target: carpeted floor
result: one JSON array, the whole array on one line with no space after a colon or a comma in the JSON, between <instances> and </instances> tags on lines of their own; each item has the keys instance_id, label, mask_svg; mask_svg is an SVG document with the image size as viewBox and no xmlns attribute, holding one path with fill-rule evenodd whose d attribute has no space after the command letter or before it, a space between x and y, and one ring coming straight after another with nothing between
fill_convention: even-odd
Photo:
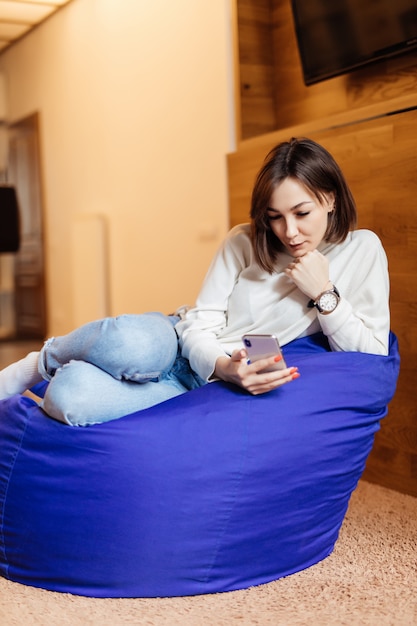
<instances>
[{"instance_id":1,"label":"carpeted floor","mask_svg":"<svg viewBox=\"0 0 417 626\"><path fill-rule=\"evenodd\" d=\"M122 626L126 625L153 626L417 626L417 499L362 481L352 497L347 515L333 554L322 562L302 572L268 584L245 590L213 595L177 598L139 599L98 599L61 594L24 586L0 578L0 626Z\"/></svg>"}]
</instances>

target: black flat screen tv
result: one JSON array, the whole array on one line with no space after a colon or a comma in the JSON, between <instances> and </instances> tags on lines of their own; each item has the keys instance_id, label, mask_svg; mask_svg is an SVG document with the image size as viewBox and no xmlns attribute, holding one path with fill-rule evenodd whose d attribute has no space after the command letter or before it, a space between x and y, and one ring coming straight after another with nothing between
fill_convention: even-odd
<instances>
[{"instance_id":1,"label":"black flat screen tv","mask_svg":"<svg viewBox=\"0 0 417 626\"><path fill-rule=\"evenodd\" d=\"M304 81L307 86L351 71L373 62L410 51L416 51L417 59L417 0L291 0L296 35L301 61Z\"/></svg>"},{"instance_id":2,"label":"black flat screen tv","mask_svg":"<svg viewBox=\"0 0 417 626\"><path fill-rule=\"evenodd\" d=\"M17 252L20 246L20 237L19 210L15 188L10 186L0 185L0 253Z\"/></svg>"}]
</instances>

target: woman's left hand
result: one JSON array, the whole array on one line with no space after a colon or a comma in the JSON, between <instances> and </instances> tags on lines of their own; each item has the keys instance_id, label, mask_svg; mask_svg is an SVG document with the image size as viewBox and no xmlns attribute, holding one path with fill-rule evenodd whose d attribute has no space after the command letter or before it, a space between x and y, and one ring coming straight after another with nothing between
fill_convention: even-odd
<instances>
[{"instance_id":1,"label":"woman's left hand","mask_svg":"<svg viewBox=\"0 0 417 626\"><path fill-rule=\"evenodd\" d=\"M298 378L300 375L297 367L288 367L273 371L264 371L266 367L270 367L277 363L277 357L268 357L249 364L247 358L247 353L245 349L235 349L230 357L225 355L217 358L215 366L215 375L222 380L235 384L247 390L253 395L257 395L265 393L277 388Z\"/></svg>"},{"instance_id":2,"label":"woman's left hand","mask_svg":"<svg viewBox=\"0 0 417 626\"><path fill-rule=\"evenodd\" d=\"M310 298L314 299L325 290L331 288L332 284L329 279L329 264L328 259L317 250L307 252L304 256L298 258L288 265L284 271L289 278L295 283L298 288Z\"/></svg>"}]
</instances>

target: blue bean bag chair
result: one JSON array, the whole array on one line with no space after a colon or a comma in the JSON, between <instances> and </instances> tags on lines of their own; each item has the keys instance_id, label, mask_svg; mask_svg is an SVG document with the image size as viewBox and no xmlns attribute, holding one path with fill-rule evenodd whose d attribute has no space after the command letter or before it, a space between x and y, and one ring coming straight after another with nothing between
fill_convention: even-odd
<instances>
[{"instance_id":1,"label":"blue bean bag chair","mask_svg":"<svg viewBox=\"0 0 417 626\"><path fill-rule=\"evenodd\" d=\"M0 573L9 580L50 590L97 597L148 597L202 594L239 589L271 581L309 567L328 556L333 550L351 495L361 475L380 422L395 391L399 367L398 345L393 334L388 357L364 354L330 352L322 334L292 342L283 349L288 365L298 365L301 378L271 393L256 397L228 384L216 382L120 420L84 428L72 428L48 418L31 398L19 396L0 402Z\"/></svg>"}]
</instances>

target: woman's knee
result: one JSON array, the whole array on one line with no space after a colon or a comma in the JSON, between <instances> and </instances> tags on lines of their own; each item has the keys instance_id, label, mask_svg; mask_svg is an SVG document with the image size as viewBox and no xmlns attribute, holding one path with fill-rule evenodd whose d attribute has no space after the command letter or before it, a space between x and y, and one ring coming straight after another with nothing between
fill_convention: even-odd
<instances>
[{"instance_id":1,"label":"woman's knee","mask_svg":"<svg viewBox=\"0 0 417 626\"><path fill-rule=\"evenodd\" d=\"M40 405L47 414L54 419L70 425L78 425L83 415L88 410L89 404L92 400L90 392L91 387L89 374L90 369L95 366L79 361L71 361L56 371L47 388L43 399Z\"/></svg>"},{"instance_id":2,"label":"woman's knee","mask_svg":"<svg viewBox=\"0 0 417 626\"><path fill-rule=\"evenodd\" d=\"M169 371L174 364L178 351L178 338L173 325L165 315L156 312L137 315L122 315L115 318L113 323L107 332L114 332L114 338L112 342L119 355L122 378L138 381L154 378L158 379L162 373Z\"/></svg>"},{"instance_id":3,"label":"woman's knee","mask_svg":"<svg viewBox=\"0 0 417 626\"><path fill-rule=\"evenodd\" d=\"M86 426L104 422L121 417L123 413L123 404L119 401L118 394L120 388L123 384L93 365L82 361L72 361L57 370L50 382L40 405L47 414L54 419L70 426Z\"/></svg>"}]
</instances>

